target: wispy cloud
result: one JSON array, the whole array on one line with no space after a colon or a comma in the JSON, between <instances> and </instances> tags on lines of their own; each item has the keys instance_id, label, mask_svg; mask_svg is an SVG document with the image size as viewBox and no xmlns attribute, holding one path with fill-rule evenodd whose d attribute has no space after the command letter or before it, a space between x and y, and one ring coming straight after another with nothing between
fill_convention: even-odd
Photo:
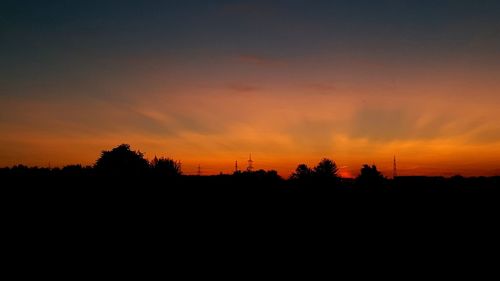
<instances>
[{"instance_id":1,"label":"wispy cloud","mask_svg":"<svg viewBox=\"0 0 500 281\"><path fill-rule=\"evenodd\" d=\"M337 89L337 87L329 83L307 83L302 86L307 90L312 91L315 93L325 95L330 94L336 91Z\"/></svg>"},{"instance_id":2,"label":"wispy cloud","mask_svg":"<svg viewBox=\"0 0 500 281\"><path fill-rule=\"evenodd\" d=\"M228 89L237 93L251 93L260 90L260 88L256 86L249 84L245 84L236 83L228 85Z\"/></svg>"}]
</instances>

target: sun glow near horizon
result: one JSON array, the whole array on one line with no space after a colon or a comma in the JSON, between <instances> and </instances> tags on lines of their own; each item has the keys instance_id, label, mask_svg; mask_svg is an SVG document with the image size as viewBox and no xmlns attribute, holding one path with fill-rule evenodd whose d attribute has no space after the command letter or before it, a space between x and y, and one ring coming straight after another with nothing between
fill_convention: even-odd
<instances>
[{"instance_id":1,"label":"sun glow near horizon","mask_svg":"<svg viewBox=\"0 0 500 281\"><path fill-rule=\"evenodd\" d=\"M78 163L91 166L102 151L123 143L131 144L133 149L144 151L149 159L157 155L182 161L185 173L196 174L198 165L208 174L231 173L237 160L244 168L249 152L255 157L255 168L274 169L286 178L300 162L313 166L325 157L336 161L344 177L356 176L363 164L376 164L386 176L392 176L392 159L396 154L400 175L500 175L500 124L498 116L500 83L499 40L494 35L500 26L498 4L469 1L438 1L433 5L408 1L401 5L388 1L370 1L357 5L336 1L294 1L286 4L276 1L202 1L190 0L185 3L127 3L108 1L99 6L83 1L62 5L60 1L43 4L33 1L32 5L8 4L0 13L5 25L7 42L0 47L0 166L25 165L56 166Z\"/></svg>"}]
</instances>

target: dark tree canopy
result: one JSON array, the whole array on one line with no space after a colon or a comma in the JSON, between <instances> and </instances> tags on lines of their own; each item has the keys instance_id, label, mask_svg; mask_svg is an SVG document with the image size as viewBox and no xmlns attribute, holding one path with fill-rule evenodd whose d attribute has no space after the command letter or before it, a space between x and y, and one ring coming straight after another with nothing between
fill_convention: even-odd
<instances>
[{"instance_id":1,"label":"dark tree canopy","mask_svg":"<svg viewBox=\"0 0 500 281\"><path fill-rule=\"evenodd\" d=\"M291 179L298 180L307 180L311 178L313 174L313 170L310 168L305 164L299 164L296 169L294 173L292 174Z\"/></svg>"},{"instance_id":2,"label":"dark tree canopy","mask_svg":"<svg viewBox=\"0 0 500 281\"><path fill-rule=\"evenodd\" d=\"M323 158L313 169L309 168L306 164L302 164L298 165L295 171L290 178L301 186L312 186L310 187L319 186L335 186L340 183L340 178L338 174L338 170L337 166L335 162L327 158Z\"/></svg>"},{"instance_id":3,"label":"dark tree canopy","mask_svg":"<svg viewBox=\"0 0 500 281\"><path fill-rule=\"evenodd\" d=\"M151 167L156 175L161 176L178 176L182 175L181 164L181 163L169 158L159 158L155 157L151 162Z\"/></svg>"},{"instance_id":4,"label":"dark tree canopy","mask_svg":"<svg viewBox=\"0 0 500 281\"><path fill-rule=\"evenodd\" d=\"M244 171L242 172L238 171L233 174L236 180L238 180L245 184L253 183L257 186L261 184L265 184L276 183L281 182L283 179L278 175L277 171L273 170L266 170L260 169L255 171Z\"/></svg>"},{"instance_id":5,"label":"dark tree canopy","mask_svg":"<svg viewBox=\"0 0 500 281\"><path fill-rule=\"evenodd\" d=\"M142 174L146 173L149 167L149 163L144 157L143 153L139 151L132 151L129 144L123 144L114 148L110 151L102 151L101 156L96 162L94 168L95 166L96 171L108 174L109 175L135 175Z\"/></svg>"},{"instance_id":6,"label":"dark tree canopy","mask_svg":"<svg viewBox=\"0 0 500 281\"><path fill-rule=\"evenodd\" d=\"M320 161L316 167L314 167L314 173L315 177L319 178L328 179L334 179L339 178L338 173L338 169L336 163L329 159L325 158Z\"/></svg>"},{"instance_id":7,"label":"dark tree canopy","mask_svg":"<svg viewBox=\"0 0 500 281\"><path fill-rule=\"evenodd\" d=\"M380 173L375 165L370 166L366 164L362 166L360 173L356 180L358 186L364 188L379 188L383 185L385 180L384 176Z\"/></svg>"}]
</instances>

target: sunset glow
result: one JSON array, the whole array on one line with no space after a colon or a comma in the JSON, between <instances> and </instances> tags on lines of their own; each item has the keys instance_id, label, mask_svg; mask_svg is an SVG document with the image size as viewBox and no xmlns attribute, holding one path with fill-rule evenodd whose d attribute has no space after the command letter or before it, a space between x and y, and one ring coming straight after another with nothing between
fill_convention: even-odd
<instances>
[{"instance_id":1,"label":"sunset glow","mask_svg":"<svg viewBox=\"0 0 500 281\"><path fill-rule=\"evenodd\" d=\"M256 169L274 169L286 178L300 162L313 166L324 157L335 160L343 177L356 177L362 164L376 164L385 175L391 175L394 154L400 175L500 175L500 3L495 1L357 1L296 1L105 1L99 4L89 1L51 1L42 4L37 1L12 1L0 6L0 166L11 166L16 164L60 166L77 163L92 165L101 151L125 142L148 157L165 156L181 161L184 174L195 174L200 164L203 174L232 173L236 160L243 170L251 152Z\"/></svg>"}]
</instances>

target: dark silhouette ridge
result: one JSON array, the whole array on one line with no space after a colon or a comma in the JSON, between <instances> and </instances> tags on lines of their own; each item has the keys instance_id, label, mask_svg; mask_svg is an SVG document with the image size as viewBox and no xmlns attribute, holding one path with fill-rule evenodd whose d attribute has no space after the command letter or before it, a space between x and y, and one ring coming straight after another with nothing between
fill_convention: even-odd
<instances>
[{"instance_id":1,"label":"dark silhouette ridge","mask_svg":"<svg viewBox=\"0 0 500 281\"><path fill-rule=\"evenodd\" d=\"M362 226L360 218L373 226L360 232L364 235L380 228L380 218L396 218L397 225L428 212L428 218L441 222L449 219L434 215L444 208L460 217L470 216L470 210L493 215L499 212L500 177L453 178L431 177L398 177L394 179L383 179L375 166L362 166L357 180L341 178L333 161L324 158L313 169L301 164L289 179L283 179L275 171L256 170L209 176L183 175L180 163L172 159L159 159L148 162L140 152L132 151L128 145L122 145L109 151L104 151L93 167L70 165L60 169L52 168L29 167L21 165L0 169L0 182L4 206L12 220L21 225L26 225L30 218L36 217L38 230L25 231L28 240L46 228L48 219L57 217L56 224L49 227L66 229L69 223L75 223L75 232L79 233L86 228L81 226L82 222L96 229L90 236L101 235L103 227L113 227L117 221L126 227L120 232L127 233L133 228L141 233L146 225L155 228L166 228L165 236L180 229L196 228L191 232L193 241L201 239L215 227L213 221L222 218L227 218L223 226L231 230L225 234L234 235L233 226L238 223L245 225L244 232L248 231L247 221L259 223L266 222L266 226L277 227L286 219L294 226L298 220L308 223L314 220L318 226L335 227L336 231L343 231L347 228L338 227L339 220ZM130 220L136 222L135 227L131 227ZM309 232L310 227L301 228ZM267 230L258 235L268 234Z\"/></svg>"},{"instance_id":2,"label":"dark silhouette ridge","mask_svg":"<svg viewBox=\"0 0 500 281\"><path fill-rule=\"evenodd\" d=\"M20 165L0 169L0 180L8 187L16 186L31 187L64 187L68 190L73 187L99 188L100 192L115 188L128 188L137 189L145 186L168 190L172 192L200 192L204 194L218 194L222 196L253 193L269 194L274 192L303 193L311 192L324 194L343 193L391 193L395 194L492 192L499 193L500 187L499 177L479 177L467 178L456 176L451 178L437 177L397 177L393 179L387 179L378 171L376 166L362 165L359 176L355 179L340 178L337 166L333 160L324 157L313 169L304 164L299 164L289 179L282 179L275 170L238 171L230 175L198 176L183 175L180 161L168 158L155 158L149 162L140 151L131 150L130 145L122 144L108 151L103 151L93 166L69 165L62 168L52 168L30 167Z\"/></svg>"}]
</instances>

